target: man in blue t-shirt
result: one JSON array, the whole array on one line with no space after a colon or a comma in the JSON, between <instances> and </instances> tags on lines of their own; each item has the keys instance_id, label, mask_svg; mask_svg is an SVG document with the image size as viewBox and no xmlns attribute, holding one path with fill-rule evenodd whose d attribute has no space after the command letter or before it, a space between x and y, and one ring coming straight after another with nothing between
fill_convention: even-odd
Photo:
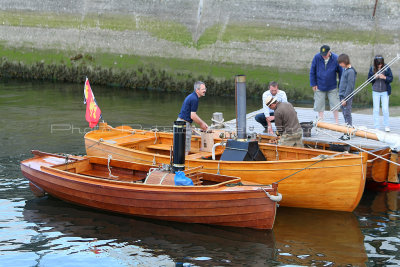
<instances>
[{"instance_id":1,"label":"man in blue t-shirt","mask_svg":"<svg viewBox=\"0 0 400 267\"><path fill-rule=\"evenodd\" d=\"M208 129L208 125L197 115L197 113L199 98L205 96L206 88L205 84L201 81L197 81L194 85L194 92L187 96L184 101L180 112L177 120L186 121L186 145L185 150L187 155L189 153L191 146L191 138L192 134L191 125L193 121L199 125L201 129L205 131Z\"/></svg>"}]
</instances>

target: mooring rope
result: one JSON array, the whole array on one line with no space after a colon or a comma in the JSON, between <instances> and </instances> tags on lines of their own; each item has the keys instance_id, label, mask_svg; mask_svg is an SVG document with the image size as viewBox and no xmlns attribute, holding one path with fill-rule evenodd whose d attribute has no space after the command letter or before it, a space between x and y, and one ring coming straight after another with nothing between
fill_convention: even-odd
<instances>
[{"instance_id":1,"label":"mooring rope","mask_svg":"<svg viewBox=\"0 0 400 267\"><path fill-rule=\"evenodd\" d=\"M109 177L114 178L118 178L118 176L112 175L111 170L110 164L112 157L113 156L109 154L107 160L107 167L109 171Z\"/></svg>"}]
</instances>

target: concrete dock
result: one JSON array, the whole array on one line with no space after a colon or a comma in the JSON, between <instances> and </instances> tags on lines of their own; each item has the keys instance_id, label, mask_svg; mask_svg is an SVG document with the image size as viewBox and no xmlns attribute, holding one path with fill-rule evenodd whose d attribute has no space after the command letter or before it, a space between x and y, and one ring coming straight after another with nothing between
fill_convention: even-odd
<instances>
[{"instance_id":1,"label":"concrete dock","mask_svg":"<svg viewBox=\"0 0 400 267\"><path fill-rule=\"evenodd\" d=\"M344 134L324 129L317 129L314 127L309 138L305 138L303 140L329 142L339 142L338 138ZM255 121L256 114L261 113L262 109L246 114L247 122L247 130L248 134L255 133L259 134L264 132L264 128L262 125ZM372 130L374 128L372 115L353 113L353 123L356 128L361 127L365 127ZM377 141L354 136L347 142L356 146L369 147L385 147L387 144ZM317 117L317 113L311 108L303 108L295 107L300 122L305 122L316 121ZM400 134L400 117L390 117L389 124L390 122L391 133L396 133ZM324 122L335 123L332 112L326 111L324 119ZM236 124L236 119L225 122L230 126L234 128ZM346 124L340 111L339 118L339 124ZM381 115L381 125L380 130L384 130L383 124L383 118Z\"/></svg>"}]
</instances>

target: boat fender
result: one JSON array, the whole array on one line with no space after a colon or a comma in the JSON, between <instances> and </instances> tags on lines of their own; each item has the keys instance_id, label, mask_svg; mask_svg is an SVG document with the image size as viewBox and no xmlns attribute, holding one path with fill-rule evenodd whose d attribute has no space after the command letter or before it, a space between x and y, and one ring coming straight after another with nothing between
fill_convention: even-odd
<instances>
[{"instance_id":1,"label":"boat fender","mask_svg":"<svg viewBox=\"0 0 400 267\"><path fill-rule=\"evenodd\" d=\"M265 190L263 187L262 189L270 199L272 201L276 202L280 202L282 199L282 194L278 193L276 194L278 195L272 195L270 194L266 191Z\"/></svg>"},{"instance_id":2,"label":"boat fender","mask_svg":"<svg viewBox=\"0 0 400 267\"><path fill-rule=\"evenodd\" d=\"M186 177L184 172L180 171L178 171L175 173L174 182L176 186L192 186L194 185L192 180L190 178Z\"/></svg>"}]
</instances>

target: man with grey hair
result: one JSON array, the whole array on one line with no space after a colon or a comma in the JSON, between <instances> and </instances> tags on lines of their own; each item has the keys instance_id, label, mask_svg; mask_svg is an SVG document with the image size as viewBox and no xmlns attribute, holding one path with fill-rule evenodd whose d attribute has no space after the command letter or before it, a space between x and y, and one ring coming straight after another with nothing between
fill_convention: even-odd
<instances>
[{"instance_id":1,"label":"man with grey hair","mask_svg":"<svg viewBox=\"0 0 400 267\"><path fill-rule=\"evenodd\" d=\"M191 125L193 121L199 125L201 129L205 131L208 129L208 125L197 115L197 113L199 98L205 96L206 92L206 87L203 81L198 81L194 83L194 90L191 94L186 97L183 103L177 120L184 121L186 122L186 145L185 150L187 155L190 151L191 145L191 138L192 134Z\"/></svg>"}]
</instances>

